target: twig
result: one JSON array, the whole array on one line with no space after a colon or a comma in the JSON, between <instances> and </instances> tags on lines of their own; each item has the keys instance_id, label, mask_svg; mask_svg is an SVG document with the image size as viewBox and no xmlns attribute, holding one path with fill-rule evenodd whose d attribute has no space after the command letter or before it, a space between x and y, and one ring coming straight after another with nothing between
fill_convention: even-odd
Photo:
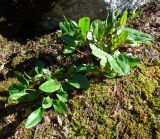
<instances>
[{"instance_id":1,"label":"twig","mask_svg":"<svg viewBox=\"0 0 160 139\"><path fill-rule=\"evenodd\" d=\"M89 55L79 50L76 50L76 51L84 56L85 56Z\"/></svg>"},{"instance_id":2,"label":"twig","mask_svg":"<svg viewBox=\"0 0 160 139\"><path fill-rule=\"evenodd\" d=\"M39 127L39 123L36 127L34 134L34 135L33 139L36 139L38 133Z\"/></svg>"}]
</instances>

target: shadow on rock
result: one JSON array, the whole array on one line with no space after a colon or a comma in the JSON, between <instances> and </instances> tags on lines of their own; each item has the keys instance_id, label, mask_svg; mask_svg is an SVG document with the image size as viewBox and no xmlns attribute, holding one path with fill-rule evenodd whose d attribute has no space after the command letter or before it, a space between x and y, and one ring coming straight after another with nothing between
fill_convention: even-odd
<instances>
[{"instance_id":1,"label":"shadow on rock","mask_svg":"<svg viewBox=\"0 0 160 139\"><path fill-rule=\"evenodd\" d=\"M4 108L0 108L1 113L0 114L0 121L2 125L2 129L0 131L0 137L1 139L5 139L9 137L12 137L15 133L16 132L19 125L25 120L28 115L25 115L25 112L26 108L32 108L36 105L33 105L40 100L38 100L34 102L21 103L23 102L17 104L11 105ZM8 119L6 122L5 117L9 116L13 117L10 115L14 115L15 117L8 121Z\"/></svg>"},{"instance_id":2,"label":"shadow on rock","mask_svg":"<svg viewBox=\"0 0 160 139\"><path fill-rule=\"evenodd\" d=\"M18 0L1 0L0 3L0 33L1 35L9 40L15 40L21 42L22 40L22 42L27 39L33 38L38 35L42 35L43 34L47 32L40 32L37 30L36 29L36 23L40 21L43 14L53 8L55 0L22 0L24 1Z\"/></svg>"}]
</instances>

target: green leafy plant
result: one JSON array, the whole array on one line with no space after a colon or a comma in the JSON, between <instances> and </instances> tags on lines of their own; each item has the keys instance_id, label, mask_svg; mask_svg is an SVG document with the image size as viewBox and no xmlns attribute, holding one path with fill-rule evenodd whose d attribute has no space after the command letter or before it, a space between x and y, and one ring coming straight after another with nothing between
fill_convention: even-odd
<instances>
[{"instance_id":1,"label":"green leafy plant","mask_svg":"<svg viewBox=\"0 0 160 139\"><path fill-rule=\"evenodd\" d=\"M129 53L123 52L119 52L122 45L129 46L127 45L133 46L138 45L144 42L153 40L153 37L151 35L126 27L128 13L126 10L121 17L118 12L114 12L110 11L105 21L99 20L95 20L90 25L90 18L88 17L81 18L78 23L72 21L65 18L63 22L60 23L60 27L62 31L62 38L65 45L64 54L74 53L73 52L81 47L86 47L90 48L90 55L94 56L94 61L91 63L87 63L79 65L73 65L67 69L61 68L56 69L54 74L47 69L44 69L43 63L39 61L35 67L35 71L36 75L32 77L25 73L15 71L16 76L19 81L19 84L14 84L9 87L9 95L10 99L21 101L35 101L35 105L36 109L29 115L26 121L25 126L26 128L30 128L38 124L42 119L44 115L46 110L52 107L56 111L54 112L63 113L67 112L67 108L66 104L68 101L68 93L74 89L78 89L87 90L89 87L89 82L87 78L83 75L87 72L96 72L101 74L108 78L113 78L117 76L122 76L126 75L130 73L131 68L135 67L140 61L138 58ZM36 101L40 101L40 103L36 103Z\"/></svg>"},{"instance_id":2,"label":"green leafy plant","mask_svg":"<svg viewBox=\"0 0 160 139\"><path fill-rule=\"evenodd\" d=\"M65 45L64 54L68 54L74 52L76 49L77 48L83 45L85 45L85 43L87 39L87 34L89 30L90 26L90 18L88 17L84 17L79 20L79 23L77 23L73 21L69 20L65 18L64 17L64 22L60 22L60 24L59 25L63 33L63 36L62 37L64 41Z\"/></svg>"},{"instance_id":3,"label":"green leafy plant","mask_svg":"<svg viewBox=\"0 0 160 139\"><path fill-rule=\"evenodd\" d=\"M36 75L34 77L30 77L28 74L19 72L17 71L15 72L16 76L20 83L11 85L8 90L9 90L9 95L10 99L27 102L28 101L33 101L37 100L41 102L37 104L35 102L35 107L37 107L37 109L30 114L26 121L25 126L26 128L30 128L38 124L42 119L44 115L46 110L52 107L55 111L59 113L63 113L67 112L67 109L66 102L68 102L68 92L73 89L86 89L89 87L89 83L87 79L84 75L72 71L68 76L68 79L64 79L60 81L57 80L52 74L49 70L43 68L43 63L39 62L35 67L35 71Z\"/></svg>"},{"instance_id":4,"label":"green leafy plant","mask_svg":"<svg viewBox=\"0 0 160 139\"><path fill-rule=\"evenodd\" d=\"M121 17L118 12L109 11L107 18L105 21L99 20L99 19L94 21L89 25L89 18L86 17L81 19L80 20L88 19L88 23L87 21L86 26L87 29L83 29L85 33L85 39L80 39L82 40L80 41L84 43L79 43L79 46L89 46L92 52L91 52L94 56L100 60L100 67L98 67L102 70L98 70L105 76L109 78L113 78L118 75L119 76L125 75L129 74L131 68L132 68L137 65L140 61L136 56L135 58L132 54L128 54L124 52L119 52L119 48L124 45L126 46L130 45L131 46L135 46L147 41L152 41L153 37L150 35L136 30L131 28L126 27L127 22L128 12L124 11L123 15ZM62 31L62 38L64 42L68 44L68 47L73 47L73 49L72 50L78 49L78 47L76 46L70 45L70 41L71 42L74 42L78 40L73 38L75 38L74 36L71 41L71 37L69 34L72 32L67 30L64 31L64 28L67 28L68 26L72 26L72 24L76 25L76 27L73 32L78 32L78 30L80 30L78 36L84 34L81 32L83 32L77 24L76 22L69 20L65 19L65 21L60 23L60 27ZM90 26L89 30L88 31L88 26ZM85 23L83 22L82 26L84 25ZM70 51L70 53L73 52L73 51ZM87 37L86 39L86 35L87 33ZM65 41L68 40L69 42ZM77 33L72 33L75 34ZM66 47L64 50L65 51Z\"/></svg>"}]
</instances>

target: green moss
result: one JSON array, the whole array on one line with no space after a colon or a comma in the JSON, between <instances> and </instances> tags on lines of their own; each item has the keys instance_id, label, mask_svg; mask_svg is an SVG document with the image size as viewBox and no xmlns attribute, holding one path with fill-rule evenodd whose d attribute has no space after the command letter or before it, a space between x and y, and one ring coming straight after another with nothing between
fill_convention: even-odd
<instances>
[{"instance_id":1,"label":"green moss","mask_svg":"<svg viewBox=\"0 0 160 139\"><path fill-rule=\"evenodd\" d=\"M8 99L8 88L11 84L18 83L17 79L13 78L8 78L8 79L2 82L0 82L0 107L8 106L8 105L16 103L15 102L15 101Z\"/></svg>"},{"instance_id":2,"label":"green moss","mask_svg":"<svg viewBox=\"0 0 160 139\"><path fill-rule=\"evenodd\" d=\"M158 131L157 134L156 139L160 139L160 133Z\"/></svg>"},{"instance_id":3,"label":"green moss","mask_svg":"<svg viewBox=\"0 0 160 139\"><path fill-rule=\"evenodd\" d=\"M115 80L106 80L101 83L95 83L91 86L89 90L82 95L78 97L78 96L73 97L72 108L70 115L71 115L72 119L71 121L67 122L70 127L71 134L70 138L80 136L89 135L89 137L95 137L95 133L97 138L112 138L119 137L121 133L124 138L145 138L147 139L152 138L152 134L155 135L155 131L153 134L154 128L157 128L156 119L159 116L154 112L159 106L159 99L155 95L155 91L158 86L158 79L154 77L157 76L157 68L150 67L146 67L143 69L143 73L137 75L133 75L125 77Z\"/></svg>"},{"instance_id":4,"label":"green moss","mask_svg":"<svg viewBox=\"0 0 160 139\"><path fill-rule=\"evenodd\" d=\"M17 57L13 58L11 65L15 68L16 66L24 61L25 57L23 56L15 56Z\"/></svg>"},{"instance_id":5,"label":"green moss","mask_svg":"<svg viewBox=\"0 0 160 139\"><path fill-rule=\"evenodd\" d=\"M4 41L2 40L4 39L2 35L0 35L0 41Z\"/></svg>"},{"instance_id":6,"label":"green moss","mask_svg":"<svg viewBox=\"0 0 160 139\"><path fill-rule=\"evenodd\" d=\"M9 91L8 90L8 88L11 84L18 83L17 79L15 78L8 78L8 79L2 82L0 82L0 93L3 92Z\"/></svg>"},{"instance_id":7,"label":"green moss","mask_svg":"<svg viewBox=\"0 0 160 139\"><path fill-rule=\"evenodd\" d=\"M138 67L143 74L147 73L146 72L146 66L142 64L139 64Z\"/></svg>"},{"instance_id":8,"label":"green moss","mask_svg":"<svg viewBox=\"0 0 160 139\"><path fill-rule=\"evenodd\" d=\"M141 92L142 92L144 96L145 94L145 96L148 100L151 99L152 99L152 95L157 87L158 87L158 83L155 79L149 78L141 74L138 76L138 84L139 82L142 88L141 87Z\"/></svg>"},{"instance_id":9,"label":"green moss","mask_svg":"<svg viewBox=\"0 0 160 139\"><path fill-rule=\"evenodd\" d=\"M159 59L154 60L152 64L151 57L144 52L144 56L142 47L142 54L138 55L141 57L143 64L138 65L138 67L129 75L125 77L121 77L114 79L99 80L94 78L91 82L91 86L89 90L80 94L78 91L75 95L71 94L71 98L68 104L68 114L62 116L63 126L57 126L56 122L51 125L39 124L40 128L38 132L37 138L53 138L54 134L60 134L60 136L63 131L64 126L69 130L69 134L68 139L73 138L85 138L109 139L116 138L133 139L137 138L148 139L155 138L160 139L160 130L159 123L157 122L160 118L159 110L160 106L160 99L158 89L159 84L160 80L160 69L159 65L160 61ZM41 39L40 39L38 44L37 44L35 52L38 58L39 53L43 51L49 53L54 53L57 44L53 44L52 36L48 37L51 39L47 40L47 36ZM13 58L11 63L14 68L28 58L28 53L24 50L25 56L21 53L18 57ZM18 82L16 81L18 80L10 78L0 84L0 93L3 92L7 93L7 89L10 84ZM21 126L21 130L24 134L23 138L33 138L34 130L25 129ZM0 97L0 106L4 107L5 106L14 102L7 101L7 97ZM5 46L5 50L12 50L12 43ZM34 57L32 53L30 57ZM76 55L77 59L80 57ZM157 46L157 51L159 48Z\"/></svg>"}]
</instances>

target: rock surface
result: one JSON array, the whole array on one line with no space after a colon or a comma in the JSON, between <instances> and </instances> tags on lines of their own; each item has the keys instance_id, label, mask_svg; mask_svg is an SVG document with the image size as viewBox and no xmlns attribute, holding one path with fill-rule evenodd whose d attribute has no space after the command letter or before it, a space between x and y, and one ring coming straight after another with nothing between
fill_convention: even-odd
<instances>
[{"instance_id":1,"label":"rock surface","mask_svg":"<svg viewBox=\"0 0 160 139\"><path fill-rule=\"evenodd\" d=\"M70 19L79 19L79 18L84 16L88 16L92 19L103 18L105 18L107 13L109 9L119 10L121 11L125 9L133 9L137 8L141 5L145 4L151 1L160 1L158 0L1 0L0 3L0 17L5 16L16 23L17 24L25 24L37 23L36 27L38 31L45 31L55 29L55 28L58 24L58 22L62 20L63 16L65 16ZM42 17L42 21L40 23L39 21Z\"/></svg>"},{"instance_id":2,"label":"rock surface","mask_svg":"<svg viewBox=\"0 0 160 139\"><path fill-rule=\"evenodd\" d=\"M44 13L43 20L45 21L49 21L44 23L46 27L51 23L53 26L53 23L58 22L62 20L63 16L65 16L70 19L74 19L74 20L84 16L88 16L92 19L101 18L105 18L107 11L110 9L123 11L125 9L134 9L151 1L154 1L152 0L68 0L70 1L64 0L58 0L60 1L56 2L55 7L49 12L45 14Z\"/></svg>"}]
</instances>

